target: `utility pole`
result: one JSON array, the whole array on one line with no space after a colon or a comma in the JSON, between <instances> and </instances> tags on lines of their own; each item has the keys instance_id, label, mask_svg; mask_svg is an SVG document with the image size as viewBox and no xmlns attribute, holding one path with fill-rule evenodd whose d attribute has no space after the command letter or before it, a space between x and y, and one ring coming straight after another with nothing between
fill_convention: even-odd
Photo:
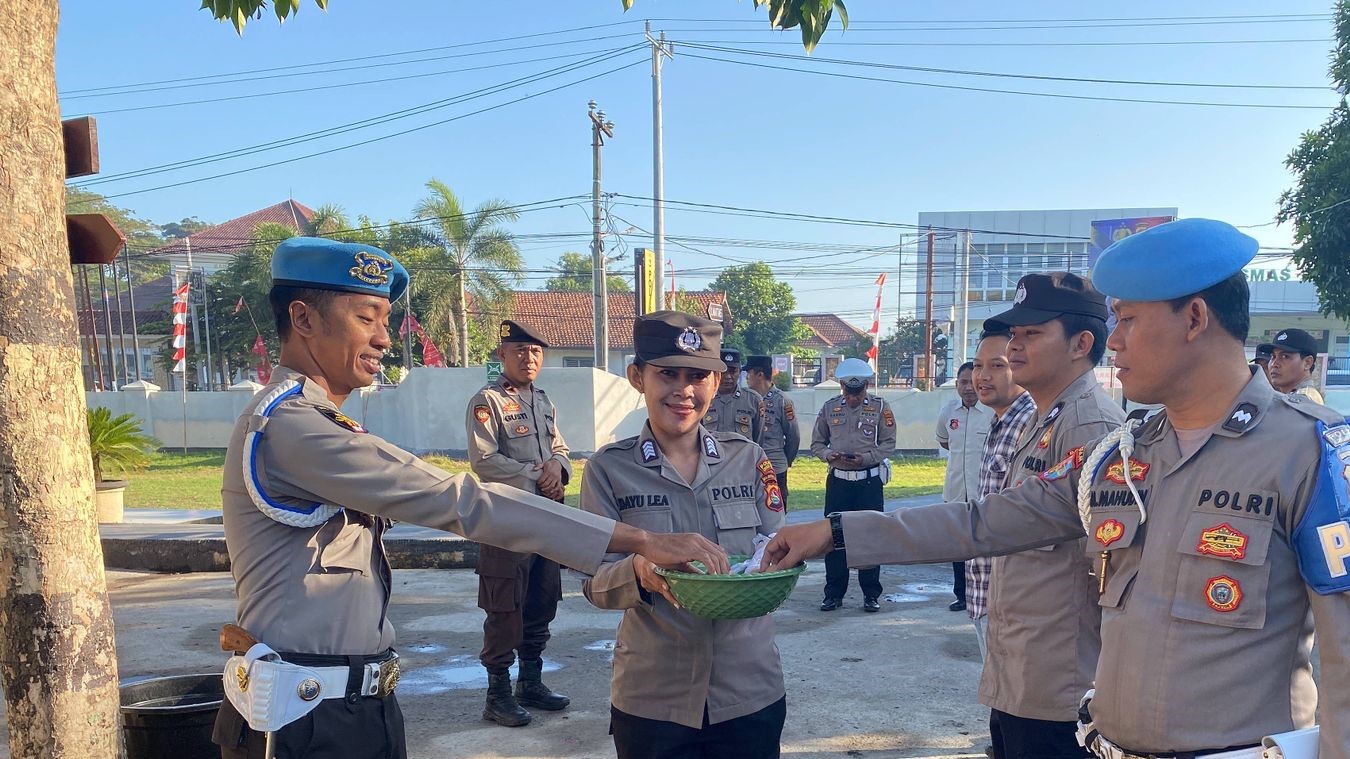
<instances>
[{"instance_id":1,"label":"utility pole","mask_svg":"<svg viewBox=\"0 0 1350 759\"><path fill-rule=\"evenodd\" d=\"M604 112L597 110L597 103L593 100L588 103L588 113L592 126L593 146L593 238L592 243L593 269L595 368L604 371L608 371L607 288L605 259L601 228L601 148L605 137L613 137L613 123L606 120Z\"/></svg>"},{"instance_id":2,"label":"utility pole","mask_svg":"<svg viewBox=\"0 0 1350 759\"><path fill-rule=\"evenodd\" d=\"M111 385L107 389L116 391L119 387L117 380L117 372L115 360L111 324L111 309L104 266L100 265L98 270L99 284L102 296L107 359Z\"/></svg>"},{"instance_id":3,"label":"utility pole","mask_svg":"<svg viewBox=\"0 0 1350 759\"><path fill-rule=\"evenodd\" d=\"M929 225L927 238L925 329L923 379L928 380L926 389L931 390L933 361L932 347L933 339L933 275L935 234Z\"/></svg>"},{"instance_id":4,"label":"utility pole","mask_svg":"<svg viewBox=\"0 0 1350 759\"><path fill-rule=\"evenodd\" d=\"M967 356L969 325L969 272L971 245L971 233L968 229L961 232L959 237L961 249L960 288L960 303L958 327L959 340L956 357L956 363L958 367L966 362Z\"/></svg>"},{"instance_id":5,"label":"utility pole","mask_svg":"<svg viewBox=\"0 0 1350 759\"><path fill-rule=\"evenodd\" d=\"M201 292L205 325L206 365L206 384L208 392L214 390L214 368L212 358L211 342L210 301L206 274L203 268L201 276Z\"/></svg>"},{"instance_id":6,"label":"utility pole","mask_svg":"<svg viewBox=\"0 0 1350 759\"><path fill-rule=\"evenodd\" d=\"M132 319L132 328L133 350L135 354L136 381L141 381L144 376L139 340L136 309L134 297L134 280L131 270L131 262L128 247L124 244L122 249L128 284L128 296Z\"/></svg>"},{"instance_id":7,"label":"utility pole","mask_svg":"<svg viewBox=\"0 0 1350 759\"><path fill-rule=\"evenodd\" d=\"M662 56L673 58L673 45L667 44L664 31L657 39L652 36L650 21L646 21L645 36L651 46L652 56L653 157L653 248L655 255L655 268L659 278L663 277L665 269L664 212L662 85L661 81ZM666 308L668 304L657 302L658 310Z\"/></svg>"}]
</instances>

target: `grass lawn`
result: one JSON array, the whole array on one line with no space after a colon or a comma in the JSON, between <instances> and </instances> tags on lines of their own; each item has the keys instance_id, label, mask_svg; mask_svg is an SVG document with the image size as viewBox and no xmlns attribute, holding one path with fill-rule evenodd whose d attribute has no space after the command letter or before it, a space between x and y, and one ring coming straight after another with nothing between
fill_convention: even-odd
<instances>
[{"instance_id":1,"label":"grass lawn","mask_svg":"<svg viewBox=\"0 0 1350 759\"><path fill-rule=\"evenodd\" d=\"M128 508L219 509L224 451L197 453L162 452L155 454L148 470L131 474L125 501ZM907 458L895 461L892 480L885 488L886 499L941 493L946 462L933 458ZM807 456L798 458L789 472L790 506L792 510L823 508L826 470L824 463ZM566 503L578 506L581 477L585 461L573 461L574 476L567 489ZM468 472L467 462L442 456L426 456L430 463L454 473Z\"/></svg>"}]
</instances>

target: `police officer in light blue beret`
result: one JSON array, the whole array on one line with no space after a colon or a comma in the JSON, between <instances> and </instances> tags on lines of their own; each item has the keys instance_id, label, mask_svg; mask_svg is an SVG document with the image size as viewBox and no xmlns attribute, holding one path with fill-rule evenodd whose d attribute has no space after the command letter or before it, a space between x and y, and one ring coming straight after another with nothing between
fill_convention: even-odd
<instances>
[{"instance_id":1,"label":"police officer in light blue beret","mask_svg":"<svg viewBox=\"0 0 1350 759\"><path fill-rule=\"evenodd\" d=\"M480 484L470 476L449 474L378 438L339 410L350 393L373 382L390 342L388 324L391 302L405 292L409 274L392 256L375 247L315 238L291 238L277 247L272 260L273 283L269 296L282 346L278 371L242 411L228 446L222 489L223 521L238 602L237 623L275 654L249 664L264 672L290 672L300 683L280 690L281 677L252 677L244 666L228 673L230 698L221 705L213 736L225 759L328 757L351 759L401 759L406 756L402 715L394 693L400 670L387 610L392 581L382 539L394 519L451 531L493 546L540 555L591 574L609 551L640 553L656 564L683 566L695 558L716 571L727 571L725 552L702 535L650 533L573 509L558 509L551 500L502 484ZM257 720L256 709L269 703L281 723Z\"/></svg>"},{"instance_id":2,"label":"police officer in light blue beret","mask_svg":"<svg viewBox=\"0 0 1350 759\"><path fill-rule=\"evenodd\" d=\"M1093 691L1085 695L1078 735L1099 758L1204 756L1208 759L1260 759L1263 743L1281 745L1285 759L1350 758L1350 549L1350 427L1340 415L1301 396L1279 394L1244 356L1249 324L1249 289L1242 269L1257 252L1257 242L1224 222L1187 218L1132 235L1105 250L1092 275L1095 288L1112 298L1119 324L1108 339L1127 398L1164 409L1145 422L1134 414L1124 427L1070 455L1040 477L970 504L945 504L888 515L846 514L835 537L826 524L787 527L768 548L767 563L790 563L845 543L852 563L864 565L999 554L1086 536L1101 596L1101 649ZM1310 658L1315 628L1320 651L1322 688L1314 683Z\"/></svg>"}]
</instances>

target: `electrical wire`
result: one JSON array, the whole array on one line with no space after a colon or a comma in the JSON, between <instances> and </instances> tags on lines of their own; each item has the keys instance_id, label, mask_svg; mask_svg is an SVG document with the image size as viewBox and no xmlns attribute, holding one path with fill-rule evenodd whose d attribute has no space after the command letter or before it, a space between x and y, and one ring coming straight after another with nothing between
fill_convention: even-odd
<instances>
[{"instance_id":1,"label":"electrical wire","mask_svg":"<svg viewBox=\"0 0 1350 759\"><path fill-rule=\"evenodd\" d=\"M1288 104L1240 103L1151 99L1080 95L978 87L882 78L788 67L701 55L685 52L684 57L759 68L837 78L953 90L1074 100L1129 103L1234 108L1308 110L1327 110L1327 106Z\"/></svg>"}]
</instances>

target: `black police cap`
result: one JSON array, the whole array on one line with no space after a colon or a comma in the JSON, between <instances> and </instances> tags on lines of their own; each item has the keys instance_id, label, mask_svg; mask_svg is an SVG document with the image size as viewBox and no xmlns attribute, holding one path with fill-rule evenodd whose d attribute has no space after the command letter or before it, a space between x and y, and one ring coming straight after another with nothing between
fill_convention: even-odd
<instances>
[{"instance_id":1,"label":"black police cap","mask_svg":"<svg viewBox=\"0 0 1350 759\"><path fill-rule=\"evenodd\" d=\"M515 342L533 344L543 347L549 347L548 343L533 329L516 321L508 320L503 320L499 327L499 339L500 343Z\"/></svg>"},{"instance_id":2,"label":"black police cap","mask_svg":"<svg viewBox=\"0 0 1350 759\"><path fill-rule=\"evenodd\" d=\"M633 331L634 352L638 360L660 367L701 369L718 372L726 371L727 367L720 357L722 328L718 323L679 311L657 311L635 319Z\"/></svg>"},{"instance_id":3,"label":"black police cap","mask_svg":"<svg viewBox=\"0 0 1350 759\"><path fill-rule=\"evenodd\" d=\"M986 320L983 325L985 330L998 330L1013 326L1024 326L1040 324L1060 316L1071 314L1092 317L1106 322L1107 316L1105 299L1085 278L1066 272L1051 272L1044 274L1029 274L1019 280L1012 308Z\"/></svg>"},{"instance_id":4,"label":"black police cap","mask_svg":"<svg viewBox=\"0 0 1350 759\"><path fill-rule=\"evenodd\" d=\"M721 360L728 365L740 366L743 364L742 353L739 349L723 347L720 352Z\"/></svg>"},{"instance_id":5,"label":"black police cap","mask_svg":"<svg viewBox=\"0 0 1350 759\"><path fill-rule=\"evenodd\" d=\"M763 355L752 355L745 358L744 368L747 370L758 370L762 371L767 375L772 373L773 369L772 357Z\"/></svg>"},{"instance_id":6,"label":"black police cap","mask_svg":"<svg viewBox=\"0 0 1350 759\"><path fill-rule=\"evenodd\" d=\"M1309 332L1295 328L1288 328L1277 333L1272 344L1272 348L1293 352L1297 352L1304 356L1315 355L1320 352L1318 342Z\"/></svg>"}]
</instances>

